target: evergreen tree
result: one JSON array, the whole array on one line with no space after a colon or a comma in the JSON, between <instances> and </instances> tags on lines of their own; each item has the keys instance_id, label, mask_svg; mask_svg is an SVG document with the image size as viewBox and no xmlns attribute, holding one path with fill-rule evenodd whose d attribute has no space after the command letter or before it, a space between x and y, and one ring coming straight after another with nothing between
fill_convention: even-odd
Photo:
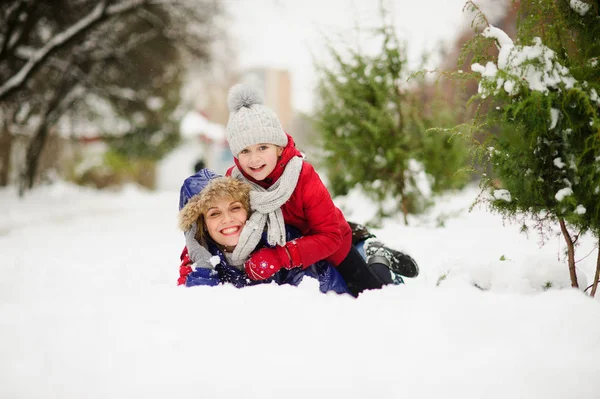
<instances>
[{"instance_id":1,"label":"evergreen tree","mask_svg":"<svg viewBox=\"0 0 600 399\"><path fill-rule=\"evenodd\" d=\"M483 179L483 189L493 188L492 207L508 217L532 217L541 225L558 224L567 243L569 268L572 286L578 287L574 252L577 239L581 233L588 231L600 238L600 97L600 43L597 39L600 35L599 1L523 0L518 4L517 36L514 41L503 31L489 24L474 4L469 3L485 27L463 50L476 49L472 69L479 78L479 92L475 97L486 102L485 112L477 115L472 125L498 130L481 146L493 168L494 178L500 181L501 189L490 176ZM484 45L492 41L498 49L497 55L491 55ZM593 296L598 282L597 273L592 291Z\"/></svg>"},{"instance_id":2,"label":"evergreen tree","mask_svg":"<svg viewBox=\"0 0 600 399\"><path fill-rule=\"evenodd\" d=\"M348 49L349 56L345 57L330 45L329 50L335 66L329 68L319 64L319 103L315 114L316 130L321 136L326 154L325 163L333 195L343 195L356 185L361 185L365 192L379 202L379 216L385 216L384 204L391 196L397 205L387 212L402 212L406 223L408 214L420 212L428 205L429 191L437 192L447 189L460 187L465 184L467 176L454 173L464 164L465 158L464 144L460 141L450 141L449 133L442 130L427 130L444 122L449 126L453 125L452 113L444 111L444 104L423 103L424 92L427 87L423 81L413 80L413 86L407 84L408 71L405 53L391 25L386 24L374 32L382 49L374 56L367 55L358 50ZM427 175L428 185L423 189L420 176Z\"/></svg>"}]
</instances>

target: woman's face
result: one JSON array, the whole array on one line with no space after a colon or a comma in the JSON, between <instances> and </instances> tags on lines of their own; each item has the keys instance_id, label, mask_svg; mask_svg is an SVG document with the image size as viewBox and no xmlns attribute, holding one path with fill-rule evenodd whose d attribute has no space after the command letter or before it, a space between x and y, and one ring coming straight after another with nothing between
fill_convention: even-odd
<instances>
[{"instance_id":1,"label":"woman's face","mask_svg":"<svg viewBox=\"0 0 600 399\"><path fill-rule=\"evenodd\" d=\"M247 211L243 206L241 202L228 199L220 199L211 205L204 216L208 233L215 242L225 247L226 250L231 251L237 245L241 231L248 217Z\"/></svg>"}]
</instances>

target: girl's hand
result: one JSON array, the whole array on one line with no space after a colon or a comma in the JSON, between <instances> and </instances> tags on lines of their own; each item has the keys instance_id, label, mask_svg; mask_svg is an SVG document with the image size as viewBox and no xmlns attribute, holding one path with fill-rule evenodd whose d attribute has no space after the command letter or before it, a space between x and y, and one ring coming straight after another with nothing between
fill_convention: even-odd
<instances>
[{"instance_id":1,"label":"girl's hand","mask_svg":"<svg viewBox=\"0 0 600 399\"><path fill-rule=\"evenodd\" d=\"M252 254L248 260L244 264L247 275L253 280L263 280L268 278L279 271L281 268L290 269L297 267L302 267L298 250L295 241L291 241L282 246L277 245L273 248L263 248Z\"/></svg>"},{"instance_id":2,"label":"girl's hand","mask_svg":"<svg viewBox=\"0 0 600 399\"><path fill-rule=\"evenodd\" d=\"M290 261L284 248L277 245L275 248L263 248L252 254L248 260L244 264L247 275L253 280L263 280L269 278L279 271L285 265L289 265Z\"/></svg>"}]
</instances>

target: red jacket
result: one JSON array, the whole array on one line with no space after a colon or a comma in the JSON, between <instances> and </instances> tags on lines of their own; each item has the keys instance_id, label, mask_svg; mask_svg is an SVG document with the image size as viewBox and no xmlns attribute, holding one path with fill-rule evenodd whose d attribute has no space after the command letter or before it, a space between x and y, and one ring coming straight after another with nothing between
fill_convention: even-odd
<instances>
[{"instance_id":1,"label":"red jacket","mask_svg":"<svg viewBox=\"0 0 600 399\"><path fill-rule=\"evenodd\" d=\"M335 206L327 189L311 164L304 161L296 188L287 202L281 207L285 223L299 228L302 238L296 240L303 266L307 267L316 262L324 259L335 266L339 265L349 253L352 242L351 228L340 210ZM296 156L302 156L296 148L292 137L288 135L288 144L285 148L273 172L262 181L257 181L243 172L237 158L233 158L237 166L247 179L260 185L265 188L271 186L282 174L289 160ZM232 167L226 172L227 176L231 175Z\"/></svg>"}]
</instances>

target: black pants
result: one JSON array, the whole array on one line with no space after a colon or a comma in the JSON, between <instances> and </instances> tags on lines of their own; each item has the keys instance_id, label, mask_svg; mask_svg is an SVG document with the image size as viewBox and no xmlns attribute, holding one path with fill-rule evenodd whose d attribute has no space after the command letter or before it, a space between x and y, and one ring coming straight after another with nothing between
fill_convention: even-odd
<instances>
[{"instance_id":1,"label":"black pants","mask_svg":"<svg viewBox=\"0 0 600 399\"><path fill-rule=\"evenodd\" d=\"M372 270L354 246L351 246L350 251L346 257L336 268L346 282L350 292L355 297L357 297L359 293L367 289L378 289L387 283Z\"/></svg>"}]
</instances>

